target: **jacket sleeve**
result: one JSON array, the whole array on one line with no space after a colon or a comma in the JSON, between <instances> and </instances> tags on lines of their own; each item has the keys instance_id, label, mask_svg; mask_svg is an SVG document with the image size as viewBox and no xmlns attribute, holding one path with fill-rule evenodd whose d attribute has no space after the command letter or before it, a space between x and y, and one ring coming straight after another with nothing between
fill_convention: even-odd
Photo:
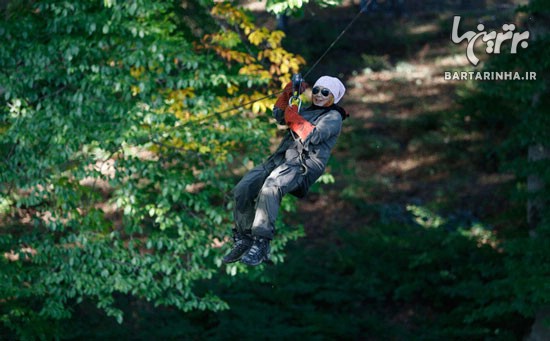
<instances>
[{"instance_id":1,"label":"jacket sleeve","mask_svg":"<svg viewBox=\"0 0 550 341\"><path fill-rule=\"evenodd\" d=\"M342 124L342 118L339 112L333 110L321 116L323 117L318 121L313 130L305 140L304 145L314 144L318 144L323 142L331 138L331 137L339 135L341 130Z\"/></svg>"}]
</instances>

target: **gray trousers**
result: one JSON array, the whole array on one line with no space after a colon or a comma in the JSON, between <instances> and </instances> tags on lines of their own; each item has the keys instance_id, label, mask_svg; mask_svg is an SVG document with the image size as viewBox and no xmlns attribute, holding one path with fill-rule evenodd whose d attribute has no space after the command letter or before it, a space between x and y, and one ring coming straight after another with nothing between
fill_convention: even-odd
<instances>
[{"instance_id":1,"label":"gray trousers","mask_svg":"<svg viewBox=\"0 0 550 341\"><path fill-rule=\"evenodd\" d=\"M234 216L237 230L241 233L250 233L257 236L273 239L275 228L275 223L282 198L286 194L293 191L299 187L304 178L300 164L296 163L285 163L275 168L270 167L269 162L254 168L246 174L236 186L233 191L235 201Z\"/></svg>"}]
</instances>

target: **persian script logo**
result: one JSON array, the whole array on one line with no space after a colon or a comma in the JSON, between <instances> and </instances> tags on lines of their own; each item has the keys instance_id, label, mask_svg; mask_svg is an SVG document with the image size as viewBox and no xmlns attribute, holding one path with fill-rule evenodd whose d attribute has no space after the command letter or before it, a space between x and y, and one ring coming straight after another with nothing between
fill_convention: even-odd
<instances>
[{"instance_id":1,"label":"persian script logo","mask_svg":"<svg viewBox=\"0 0 550 341\"><path fill-rule=\"evenodd\" d=\"M470 31L465 32L462 36L458 37L458 30L461 18L460 16L454 16L452 32L452 39L453 43L457 44L461 43L465 38L468 42L466 56L470 63L475 66L480 62L474 52L474 46L477 40L481 37L482 41L486 43L486 53L491 54L499 54L501 51L501 46L504 41L512 39L510 52L516 55L519 42L522 48L528 48L528 39L531 34L527 31L521 33L515 32L516 26L513 24L506 24L502 25L503 32L498 32L494 31L487 33L483 24L478 24L476 29L480 32Z\"/></svg>"}]
</instances>

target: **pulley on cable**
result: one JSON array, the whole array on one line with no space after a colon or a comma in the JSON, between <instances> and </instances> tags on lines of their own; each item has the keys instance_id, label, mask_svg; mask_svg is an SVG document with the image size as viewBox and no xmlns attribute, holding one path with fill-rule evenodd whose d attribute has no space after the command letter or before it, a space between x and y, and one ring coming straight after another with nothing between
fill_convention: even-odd
<instances>
[{"instance_id":1,"label":"pulley on cable","mask_svg":"<svg viewBox=\"0 0 550 341\"><path fill-rule=\"evenodd\" d=\"M298 73L293 75L291 80L292 82L292 93L289 99L289 106L293 104L294 101L297 101L298 111L302 108L301 107L302 102L300 97L302 84L303 83L303 79L300 73Z\"/></svg>"}]
</instances>

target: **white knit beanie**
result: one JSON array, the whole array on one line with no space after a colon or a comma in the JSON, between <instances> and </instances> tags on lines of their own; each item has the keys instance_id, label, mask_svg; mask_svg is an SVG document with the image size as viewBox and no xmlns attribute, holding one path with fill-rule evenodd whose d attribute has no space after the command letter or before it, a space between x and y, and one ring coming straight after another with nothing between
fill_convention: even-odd
<instances>
[{"instance_id":1,"label":"white knit beanie","mask_svg":"<svg viewBox=\"0 0 550 341\"><path fill-rule=\"evenodd\" d=\"M321 76L316 82L313 87L317 86L321 86L325 88L329 89L334 96L334 103L337 104L344 95L346 89L341 81L337 78L329 76Z\"/></svg>"}]
</instances>

